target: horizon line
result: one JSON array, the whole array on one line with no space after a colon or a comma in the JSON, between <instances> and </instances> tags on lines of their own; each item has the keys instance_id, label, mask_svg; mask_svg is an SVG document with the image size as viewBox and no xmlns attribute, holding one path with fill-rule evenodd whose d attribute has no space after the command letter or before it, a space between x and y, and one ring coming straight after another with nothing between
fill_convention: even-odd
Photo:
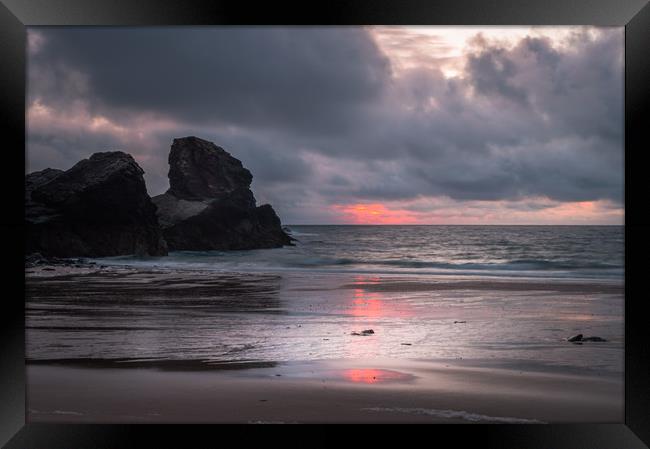
<instances>
[{"instance_id":1,"label":"horizon line","mask_svg":"<svg viewBox=\"0 0 650 449\"><path fill-rule=\"evenodd\" d=\"M547 224L471 224L367 224L345 223L326 223L322 224L284 224L281 226L625 226L625 223L621 224Z\"/></svg>"}]
</instances>

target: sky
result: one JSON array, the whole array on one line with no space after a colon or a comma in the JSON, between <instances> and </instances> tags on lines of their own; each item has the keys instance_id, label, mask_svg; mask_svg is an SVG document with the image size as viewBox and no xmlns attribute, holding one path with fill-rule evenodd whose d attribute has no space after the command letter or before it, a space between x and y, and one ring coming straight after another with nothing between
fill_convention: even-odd
<instances>
[{"instance_id":1,"label":"sky","mask_svg":"<svg viewBox=\"0 0 650 449\"><path fill-rule=\"evenodd\" d=\"M377 26L369 27L181 27L135 28L33 27L28 29L27 172L50 168L66 169L95 152L121 150L130 153L144 170L150 196L167 191L168 155L173 138L194 135L216 143L241 161L253 173L252 189L259 204L270 203L286 224L623 224L624 149L623 144L623 74L624 28L562 27L429 27Z\"/></svg>"}]
</instances>

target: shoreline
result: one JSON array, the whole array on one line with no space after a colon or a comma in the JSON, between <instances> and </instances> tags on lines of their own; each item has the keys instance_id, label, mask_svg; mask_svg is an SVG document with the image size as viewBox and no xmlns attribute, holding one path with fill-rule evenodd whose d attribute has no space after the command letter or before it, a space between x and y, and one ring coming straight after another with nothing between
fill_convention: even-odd
<instances>
[{"instance_id":1,"label":"shoreline","mask_svg":"<svg viewBox=\"0 0 650 449\"><path fill-rule=\"evenodd\" d=\"M379 278L381 282L371 281L346 284L340 288L363 288L368 290L387 291L393 290L408 291L468 288L481 289L502 288L506 290L523 291L533 289L543 290L556 287L560 291L571 290L590 291L608 293L624 293L624 280L603 277L559 277L526 276L515 272L497 275L490 273L484 274L446 273L442 274L401 272L345 271L311 269L255 269L250 271L230 269L212 270L201 267L191 266L180 268L176 266L153 265L149 266L123 263L109 264L109 262L99 263L92 261L79 262L73 259L68 263L47 263L25 266L25 279L30 280L91 274L147 274L201 276L278 276L295 274L305 276L313 275L322 277L341 278L353 276ZM421 279L428 279L424 283Z\"/></svg>"},{"instance_id":2,"label":"shoreline","mask_svg":"<svg viewBox=\"0 0 650 449\"><path fill-rule=\"evenodd\" d=\"M367 364L373 362L368 360L347 358L341 359L281 360L243 360L187 359L168 359L139 357L135 358L71 358L25 359L25 366L44 366L90 370L112 369L121 370L147 370L165 372L203 372L242 371L280 367L290 368L297 365L319 365L336 364L347 365L356 363L360 360ZM568 366L559 364L513 359L476 359L462 358L450 359L402 358L381 358L379 363L396 367L400 362L410 366L428 365L447 368L451 366L461 369L480 370L495 370L501 372L514 372L555 376L560 375L619 380L625 374L621 371L616 371L598 368Z\"/></svg>"},{"instance_id":3,"label":"shoreline","mask_svg":"<svg viewBox=\"0 0 650 449\"><path fill-rule=\"evenodd\" d=\"M624 283L566 280L482 279L344 274L244 273L78 264L42 265L26 269L28 422L162 423L189 422L286 423L301 422L390 423L518 423L623 422L623 336L618 326ZM578 333L607 337L605 342L569 343L565 338ZM369 337L355 333L365 329L375 329Z\"/></svg>"}]
</instances>

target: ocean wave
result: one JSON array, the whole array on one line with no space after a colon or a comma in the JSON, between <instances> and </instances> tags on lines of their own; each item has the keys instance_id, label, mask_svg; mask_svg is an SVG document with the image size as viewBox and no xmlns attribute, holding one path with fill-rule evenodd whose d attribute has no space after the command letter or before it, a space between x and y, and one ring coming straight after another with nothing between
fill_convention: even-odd
<instances>
[{"instance_id":1,"label":"ocean wave","mask_svg":"<svg viewBox=\"0 0 650 449\"><path fill-rule=\"evenodd\" d=\"M239 272L249 271L262 272L306 270L333 272L424 274L511 276L516 275L562 277L570 276L587 277L622 277L624 266L615 264L593 261L579 261L574 262L537 259L516 259L499 262L453 262L410 259L381 259L346 257L334 257L306 252L281 249L257 252L229 252L209 251L205 252L193 251L172 252L168 257L149 258L121 257L106 259L94 259L99 263L111 265L126 265L178 269L192 269Z\"/></svg>"},{"instance_id":2,"label":"ocean wave","mask_svg":"<svg viewBox=\"0 0 650 449\"><path fill-rule=\"evenodd\" d=\"M287 233L292 236L317 236L320 234L316 233L300 232L299 231L291 230L290 230Z\"/></svg>"},{"instance_id":3,"label":"ocean wave","mask_svg":"<svg viewBox=\"0 0 650 449\"><path fill-rule=\"evenodd\" d=\"M372 407L368 408L363 408L360 410L376 412L392 412L431 416L436 418L449 419L458 419L474 423L484 422L489 423L520 424L544 424L544 422L539 420L533 419L509 417L491 416L468 412L461 410L448 410L417 408L392 407Z\"/></svg>"},{"instance_id":4,"label":"ocean wave","mask_svg":"<svg viewBox=\"0 0 650 449\"><path fill-rule=\"evenodd\" d=\"M623 228L529 227L412 227L406 232L400 227L373 227L306 226L290 229L291 234L300 238L295 246L279 248L244 251L173 251L168 257L142 258L130 256L105 259L100 263L160 267L180 270L191 269L239 272L311 271L327 272L425 274L507 276L606 278L622 277L624 272L623 253L619 238Z\"/></svg>"},{"instance_id":5,"label":"ocean wave","mask_svg":"<svg viewBox=\"0 0 650 449\"><path fill-rule=\"evenodd\" d=\"M563 261L539 260L532 259L512 260L503 262L485 263L460 263L417 260L409 259L383 260L340 258L334 259L321 258L297 262L298 265L317 265L321 264L328 265L392 266L402 268L432 268L454 270L454 269L465 270L510 270L514 271L547 270L576 270L621 269L624 267L614 264L593 262L587 263L571 263Z\"/></svg>"}]
</instances>

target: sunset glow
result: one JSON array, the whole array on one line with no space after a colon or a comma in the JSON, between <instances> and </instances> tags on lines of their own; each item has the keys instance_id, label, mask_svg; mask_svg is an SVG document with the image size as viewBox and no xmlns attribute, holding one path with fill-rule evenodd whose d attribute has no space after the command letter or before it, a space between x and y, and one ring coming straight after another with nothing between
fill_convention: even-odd
<instances>
[{"instance_id":1,"label":"sunset glow","mask_svg":"<svg viewBox=\"0 0 650 449\"><path fill-rule=\"evenodd\" d=\"M364 224L368 225L377 224L418 224L420 219L408 210L398 209L389 209L384 204L378 203L360 203L349 205L334 205L333 209L342 214L345 221L354 224Z\"/></svg>"},{"instance_id":2,"label":"sunset glow","mask_svg":"<svg viewBox=\"0 0 650 449\"><path fill-rule=\"evenodd\" d=\"M346 205L333 205L331 211L336 217L336 222L360 225L383 225L406 224L420 225L443 224L489 224L493 223L510 224L587 224L597 222L623 222L624 214L623 210L606 201L555 202L544 198L535 198L521 201L443 201L436 199L422 199L415 201L394 202L389 204L375 203L357 203Z\"/></svg>"},{"instance_id":3,"label":"sunset glow","mask_svg":"<svg viewBox=\"0 0 650 449\"><path fill-rule=\"evenodd\" d=\"M413 376L408 374L382 369L350 369L343 372L344 378L355 383L360 383L373 384L383 382L392 382L409 380L413 378Z\"/></svg>"}]
</instances>

